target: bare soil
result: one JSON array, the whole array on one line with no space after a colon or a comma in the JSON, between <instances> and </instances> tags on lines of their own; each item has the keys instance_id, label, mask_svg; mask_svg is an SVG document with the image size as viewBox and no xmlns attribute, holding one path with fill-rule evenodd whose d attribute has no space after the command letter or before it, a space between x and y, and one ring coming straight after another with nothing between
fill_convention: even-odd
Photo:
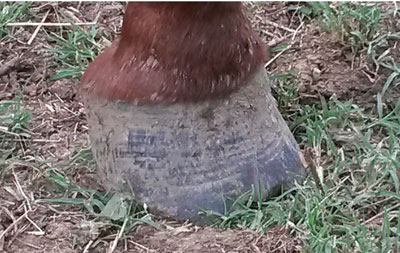
<instances>
[{"instance_id":1,"label":"bare soil","mask_svg":"<svg viewBox=\"0 0 400 253\"><path fill-rule=\"evenodd\" d=\"M336 34L326 32L312 23L297 18L287 7L292 3L260 3L254 4L255 10L249 13L255 28L262 34L267 34L264 38L265 43L275 46L277 41L289 45L289 40L284 41L280 38L294 38L289 49L268 66L267 70L272 73L281 72L287 70L295 70L298 75L298 86L302 98L314 102L320 101L319 96L330 97L334 94L341 101L352 100L354 103L371 110L375 105L377 92L381 92L390 72L382 69L370 69L371 60L360 57L353 58L350 47L344 44ZM394 106L400 97L400 86L390 88L385 95L384 102ZM400 59L400 48L396 47L389 53L396 59ZM286 27L296 31L295 36L291 33L285 36ZM391 7L382 3L380 7L386 9ZM386 42L393 46L396 40ZM279 25L274 27L270 23L271 21ZM390 27L394 24L385 24ZM272 39L267 35L273 35Z\"/></svg>"},{"instance_id":2,"label":"bare soil","mask_svg":"<svg viewBox=\"0 0 400 253\"><path fill-rule=\"evenodd\" d=\"M118 232L108 225L97 222L81 207L40 202L39 199L60 197L62 193L46 179L47 171L69 165L71 160L81 148L90 146L88 138L85 114L76 89L78 80L64 79L53 81L49 79L59 67L54 61L52 53L46 50L56 46L47 34L60 31L60 27L42 27L31 45L27 44L36 27L22 26L14 28L14 39L0 41L0 66L15 61L0 77L0 100L11 99L20 95L32 115L30 126L33 138L28 142L21 142L27 163L13 162L6 168L0 191L0 252L109 252ZM293 46L269 65L267 70L272 73L294 69L299 73L299 88L303 98L319 100L319 95L328 97L334 94L342 101L350 100L372 109L376 103L376 92L381 91L388 74L368 69L361 58L358 63L354 61L335 36L328 34L306 21L299 20L293 11L287 11L290 3L276 2L262 3L246 3L252 23L267 44L274 46L294 38ZM155 221L162 230L146 225L141 225L120 239L114 252L301 252L302 240L291 235L289 227L274 227L263 235L239 228L221 229L213 227L202 227L159 219ZM48 10L47 22L66 22L65 15L76 22L90 22L98 18L96 27L105 44L113 39L120 31L125 3L53 3L37 2L32 5L38 10L31 21L39 22ZM82 166L69 166L64 172L76 184L87 188L103 190L96 180L96 172L93 163ZM398 101L400 92L398 88L387 92L386 103L392 103Z\"/></svg>"}]
</instances>

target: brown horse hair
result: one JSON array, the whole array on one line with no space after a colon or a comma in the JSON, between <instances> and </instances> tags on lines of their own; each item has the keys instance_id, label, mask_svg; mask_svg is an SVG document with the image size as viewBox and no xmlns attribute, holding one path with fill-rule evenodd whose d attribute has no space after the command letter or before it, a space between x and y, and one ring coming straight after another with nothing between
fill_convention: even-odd
<instances>
[{"instance_id":1,"label":"brown horse hair","mask_svg":"<svg viewBox=\"0 0 400 253\"><path fill-rule=\"evenodd\" d=\"M252 29L243 11L241 3L215 2L186 3L182 2L170 3L151 3L129 3L124 17L121 37L114 42L88 66L81 80L80 89L89 94L112 100L116 99L130 101L134 100L144 103L187 103L196 102L223 97L246 85L256 71L261 67L265 57L265 49L259 38Z\"/></svg>"}]
</instances>

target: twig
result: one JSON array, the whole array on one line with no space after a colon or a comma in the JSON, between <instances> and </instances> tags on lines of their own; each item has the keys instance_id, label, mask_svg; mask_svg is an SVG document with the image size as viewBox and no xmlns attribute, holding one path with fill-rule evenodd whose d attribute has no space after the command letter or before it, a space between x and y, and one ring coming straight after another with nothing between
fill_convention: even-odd
<instances>
[{"instance_id":1,"label":"twig","mask_svg":"<svg viewBox=\"0 0 400 253\"><path fill-rule=\"evenodd\" d=\"M152 252L152 250L132 240L128 240L128 242L132 243L132 244L141 249L146 250L146 252Z\"/></svg>"},{"instance_id":2,"label":"twig","mask_svg":"<svg viewBox=\"0 0 400 253\"><path fill-rule=\"evenodd\" d=\"M250 246L256 251L254 252L261 253L261 249L260 251L259 247L257 247L256 243L252 243Z\"/></svg>"},{"instance_id":3,"label":"twig","mask_svg":"<svg viewBox=\"0 0 400 253\"><path fill-rule=\"evenodd\" d=\"M309 147L304 150L304 157L309 166L309 170L310 170L316 184L321 190L322 188L322 183L317 170L317 166L314 160L315 160L315 156L316 156L313 151L315 151L310 147Z\"/></svg>"},{"instance_id":4,"label":"twig","mask_svg":"<svg viewBox=\"0 0 400 253\"><path fill-rule=\"evenodd\" d=\"M303 25L304 23L305 22L301 22L301 23L294 32L292 38L292 42L294 40L298 32Z\"/></svg>"},{"instance_id":5,"label":"twig","mask_svg":"<svg viewBox=\"0 0 400 253\"><path fill-rule=\"evenodd\" d=\"M12 59L6 63L4 65L0 66L0 76L7 74L9 71L17 65L19 64L20 58L18 57L16 57Z\"/></svg>"},{"instance_id":6,"label":"twig","mask_svg":"<svg viewBox=\"0 0 400 253\"><path fill-rule=\"evenodd\" d=\"M58 22L59 23L61 23L60 18L58 14L58 9L53 5L51 6L53 10L55 15Z\"/></svg>"},{"instance_id":7,"label":"twig","mask_svg":"<svg viewBox=\"0 0 400 253\"><path fill-rule=\"evenodd\" d=\"M62 139L60 138L55 140L41 139L32 139L32 142L43 143L57 143L61 142Z\"/></svg>"},{"instance_id":8,"label":"twig","mask_svg":"<svg viewBox=\"0 0 400 253\"><path fill-rule=\"evenodd\" d=\"M93 243L93 240L89 241L89 242L85 247L83 251L83 253L85 253L89 252L89 249Z\"/></svg>"},{"instance_id":9,"label":"twig","mask_svg":"<svg viewBox=\"0 0 400 253\"><path fill-rule=\"evenodd\" d=\"M262 31L262 33L267 35L271 37L272 37L276 36L272 33L267 31Z\"/></svg>"},{"instance_id":10,"label":"twig","mask_svg":"<svg viewBox=\"0 0 400 253\"><path fill-rule=\"evenodd\" d=\"M38 25L31 37L27 43L28 45L32 45L31 44L39 31L42 26L43 25L39 25L39 27ZM42 19L40 23L43 24L47 17L50 11L51 10L48 10Z\"/></svg>"},{"instance_id":11,"label":"twig","mask_svg":"<svg viewBox=\"0 0 400 253\"><path fill-rule=\"evenodd\" d=\"M35 245L19 239L17 237L16 240L23 244L38 250L44 250L40 247Z\"/></svg>"},{"instance_id":12,"label":"twig","mask_svg":"<svg viewBox=\"0 0 400 253\"><path fill-rule=\"evenodd\" d=\"M380 216L384 215L385 212L388 212L399 207L400 205L400 203L397 204L385 210L380 212L367 220L366 220L361 223L361 225L365 225L372 222L372 221Z\"/></svg>"},{"instance_id":13,"label":"twig","mask_svg":"<svg viewBox=\"0 0 400 253\"><path fill-rule=\"evenodd\" d=\"M294 33L295 31L295 30L285 27L274 22L267 20L265 20L266 23L274 26L283 30L285 30L289 32Z\"/></svg>"},{"instance_id":14,"label":"twig","mask_svg":"<svg viewBox=\"0 0 400 253\"><path fill-rule=\"evenodd\" d=\"M32 231L28 232L29 234L40 235L44 235L45 233L34 221L29 218L29 216L26 216L26 219L39 231Z\"/></svg>"},{"instance_id":15,"label":"twig","mask_svg":"<svg viewBox=\"0 0 400 253\"><path fill-rule=\"evenodd\" d=\"M13 214L7 209L5 207L1 207L2 210L11 218L14 223L16 220ZM14 231L15 229L14 233L17 233L18 227L16 226L14 226Z\"/></svg>"},{"instance_id":16,"label":"twig","mask_svg":"<svg viewBox=\"0 0 400 253\"><path fill-rule=\"evenodd\" d=\"M286 34L288 35L284 35L284 36L277 39L274 39L268 42L267 45L270 47L274 47L279 44L286 40L290 39L288 38L292 36L292 34Z\"/></svg>"},{"instance_id":17,"label":"twig","mask_svg":"<svg viewBox=\"0 0 400 253\"><path fill-rule=\"evenodd\" d=\"M23 190L21 184L19 182L17 175L16 176L14 168L12 168L13 176L14 174L15 184L20 193L24 198L28 206L30 212L30 210L32 210L29 198L27 196Z\"/></svg>"},{"instance_id":18,"label":"twig","mask_svg":"<svg viewBox=\"0 0 400 253\"><path fill-rule=\"evenodd\" d=\"M276 39L271 40L267 45L270 47L272 47L276 46L276 45L281 43L286 40L290 38L288 37L292 37L291 39L293 42L298 32L302 26L303 26L304 22L302 22L293 33L294 34L288 34L283 36L283 37Z\"/></svg>"},{"instance_id":19,"label":"twig","mask_svg":"<svg viewBox=\"0 0 400 253\"><path fill-rule=\"evenodd\" d=\"M48 26L52 27L61 26L72 26L74 25L79 26L90 25L94 25L97 23L95 22L74 23L46 23L28 22L17 22L13 23L9 23L5 25L14 27L17 26Z\"/></svg>"},{"instance_id":20,"label":"twig","mask_svg":"<svg viewBox=\"0 0 400 253\"><path fill-rule=\"evenodd\" d=\"M64 9L62 11L64 15L71 19L73 22L78 23L82 23L82 20L79 20L71 11Z\"/></svg>"},{"instance_id":21,"label":"twig","mask_svg":"<svg viewBox=\"0 0 400 253\"><path fill-rule=\"evenodd\" d=\"M293 46L291 45L289 45L289 46L280 52L276 55L263 66L266 68L273 62L282 54L288 50Z\"/></svg>"},{"instance_id":22,"label":"twig","mask_svg":"<svg viewBox=\"0 0 400 253\"><path fill-rule=\"evenodd\" d=\"M129 218L127 217L125 217L123 224L119 232L116 236L114 240L110 246L108 253L113 253L115 250L118 244L119 239L120 239L125 231L125 229L129 220Z\"/></svg>"},{"instance_id":23,"label":"twig","mask_svg":"<svg viewBox=\"0 0 400 253\"><path fill-rule=\"evenodd\" d=\"M29 210L26 212L17 219L3 231L0 235L0 241L3 238L6 233L10 230L19 222L24 218L27 216L30 211Z\"/></svg>"}]
</instances>

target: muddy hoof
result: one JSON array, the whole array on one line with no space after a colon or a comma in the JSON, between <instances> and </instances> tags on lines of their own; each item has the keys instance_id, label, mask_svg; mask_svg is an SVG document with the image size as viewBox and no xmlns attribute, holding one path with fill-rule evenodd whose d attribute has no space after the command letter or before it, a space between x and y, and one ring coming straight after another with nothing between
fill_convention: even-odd
<instances>
[{"instance_id":1,"label":"muddy hoof","mask_svg":"<svg viewBox=\"0 0 400 253\"><path fill-rule=\"evenodd\" d=\"M252 189L261 190L263 197L267 196L277 187L291 182L302 173L296 142L277 109L274 99L271 95L267 76L262 68L253 78L249 85L222 99L189 104L182 103L167 105L142 105L131 102L111 101L86 95L85 100L93 152L102 180L108 189L120 192L129 192L138 203L146 204L152 212L181 220L189 219L193 222L204 223L208 219L198 214L199 209L211 210L224 213L224 200L229 206L229 201Z\"/></svg>"}]
</instances>

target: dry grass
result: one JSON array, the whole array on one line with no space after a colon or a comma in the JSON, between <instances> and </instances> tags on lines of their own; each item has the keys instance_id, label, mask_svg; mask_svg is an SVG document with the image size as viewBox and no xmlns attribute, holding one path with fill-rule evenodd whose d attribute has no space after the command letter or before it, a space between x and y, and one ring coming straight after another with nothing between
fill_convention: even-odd
<instances>
[{"instance_id":1,"label":"dry grass","mask_svg":"<svg viewBox=\"0 0 400 253\"><path fill-rule=\"evenodd\" d=\"M0 251L13 252L126 252L177 252L181 251L214 252L218 251L241 252L298 252L309 249L313 252L327 248L348 251L366 249L368 242L381 245L381 249L394 247L391 241L398 232L399 187L395 179L400 177L398 159L399 112L390 113L399 99L399 91L395 84L390 84L379 104L375 95L382 90L391 72L381 66L378 72L371 68L364 56L354 57L351 51L343 49L340 39L318 27L311 17L301 13L301 5L276 2L264 3L247 3L253 25L270 47L271 59L266 68L276 80L275 93L281 110L303 148L310 147L314 153L305 157L316 169L315 180L308 178L305 183L296 187L277 199L264 203L260 210L249 208L259 221L254 221L254 216L235 218L231 229L203 228L159 219L148 214L144 208L127 205L126 216L117 218L102 212L112 197L103 191L96 179L96 172L91 156L84 111L76 90L77 80L87 63L119 33L124 5L117 3L54 3L38 2L33 4L17 3L1 3L0 24L0 152ZM70 27L57 25L71 20L76 23L96 23L95 30L82 25ZM5 26L5 22L28 22L58 24L49 26L28 26L24 24ZM394 58L398 52L397 40L387 40ZM261 236L244 228L249 224L255 224L252 228L264 232ZM365 113L350 101L370 109L371 114ZM335 93L341 100L329 99ZM321 179L322 189L315 185ZM346 195L355 189L357 194Z\"/></svg>"}]
</instances>

